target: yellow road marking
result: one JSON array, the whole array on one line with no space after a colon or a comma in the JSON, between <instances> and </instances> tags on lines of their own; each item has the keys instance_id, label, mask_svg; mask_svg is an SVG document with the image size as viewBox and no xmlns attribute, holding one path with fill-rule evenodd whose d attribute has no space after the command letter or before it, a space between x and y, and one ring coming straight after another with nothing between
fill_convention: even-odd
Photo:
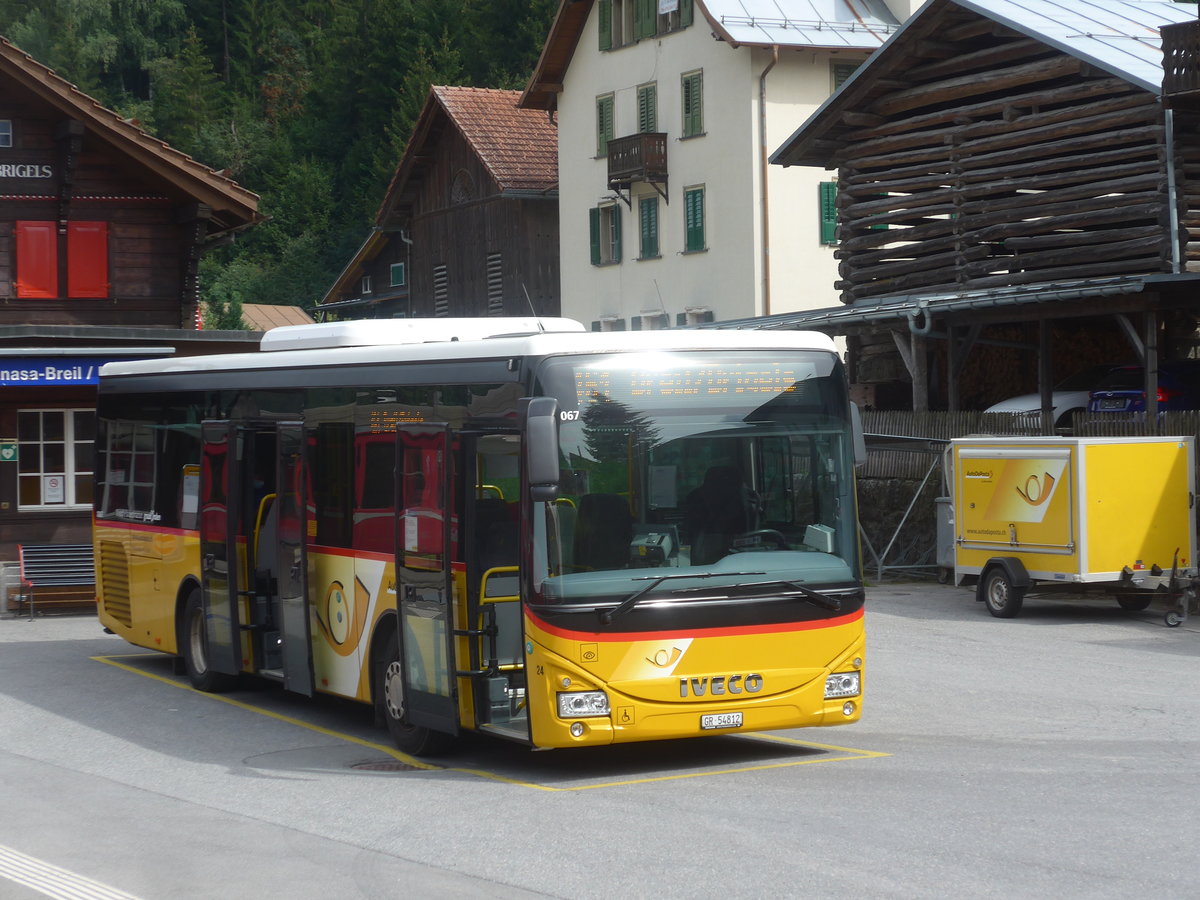
<instances>
[{"instance_id":1,"label":"yellow road marking","mask_svg":"<svg viewBox=\"0 0 1200 900\"><path fill-rule=\"evenodd\" d=\"M199 691L186 682L152 673L118 661L127 658L144 659L159 658L159 654L127 654L119 656L95 656L91 659L180 689L294 726L383 753L414 768L469 775L501 783L549 792L571 792L749 772L830 762L887 757L888 753L811 742L771 733L751 733L737 736L750 740L781 743L802 748L826 751L841 755L750 765L605 782L594 784L560 787L512 778L482 769L440 766L424 762L391 746L370 741L255 706L223 695Z\"/></svg>"}]
</instances>

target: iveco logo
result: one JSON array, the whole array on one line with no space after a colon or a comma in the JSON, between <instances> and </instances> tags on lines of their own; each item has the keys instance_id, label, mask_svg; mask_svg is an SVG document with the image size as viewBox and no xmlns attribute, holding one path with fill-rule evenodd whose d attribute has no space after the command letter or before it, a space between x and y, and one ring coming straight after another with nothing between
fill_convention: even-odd
<instances>
[{"instance_id":1,"label":"iveco logo","mask_svg":"<svg viewBox=\"0 0 1200 900\"><path fill-rule=\"evenodd\" d=\"M685 698L690 695L697 697L760 692L763 687L763 675L751 673L726 676L679 678L680 696Z\"/></svg>"}]
</instances>

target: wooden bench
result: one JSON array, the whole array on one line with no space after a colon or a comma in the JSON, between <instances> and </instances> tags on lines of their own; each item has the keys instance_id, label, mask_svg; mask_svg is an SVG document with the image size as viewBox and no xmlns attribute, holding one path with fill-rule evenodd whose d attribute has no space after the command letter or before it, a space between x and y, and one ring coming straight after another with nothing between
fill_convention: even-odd
<instances>
[{"instance_id":1,"label":"wooden bench","mask_svg":"<svg viewBox=\"0 0 1200 900\"><path fill-rule=\"evenodd\" d=\"M28 604L29 615L33 616L34 602L55 607L73 607L94 604L96 599L93 547L89 544L19 544L18 548L21 588L16 597L16 610L20 612L22 604Z\"/></svg>"}]
</instances>

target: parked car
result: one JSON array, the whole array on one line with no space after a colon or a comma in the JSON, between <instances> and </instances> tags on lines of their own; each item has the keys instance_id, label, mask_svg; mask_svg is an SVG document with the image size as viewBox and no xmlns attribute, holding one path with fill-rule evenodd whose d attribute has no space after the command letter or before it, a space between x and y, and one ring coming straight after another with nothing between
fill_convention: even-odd
<instances>
[{"instance_id":1,"label":"parked car","mask_svg":"<svg viewBox=\"0 0 1200 900\"><path fill-rule=\"evenodd\" d=\"M1098 386L1107 374L1115 368L1114 363L1091 367L1075 373L1054 386L1051 396L1055 429L1060 430L1070 427L1072 414L1087 410L1092 389ZM1041 407L1040 394L1032 393L1009 398L986 408L985 413L1002 413L1028 415L1039 414Z\"/></svg>"},{"instance_id":2,"label":"parked car","mask_svg":"<svg viewBox=\"0 0 1200 900\"><path fill-rule=\"evenodd\" d=\"M1118 366L1108 373L1092 391L1088 408L1089 412L1137 412L1145 410L1144 367L1135 365ZM1200 360L1161 361L1158 370L1158 407L1160 411L1200 408Z\"/></svg>"}]
</instances>

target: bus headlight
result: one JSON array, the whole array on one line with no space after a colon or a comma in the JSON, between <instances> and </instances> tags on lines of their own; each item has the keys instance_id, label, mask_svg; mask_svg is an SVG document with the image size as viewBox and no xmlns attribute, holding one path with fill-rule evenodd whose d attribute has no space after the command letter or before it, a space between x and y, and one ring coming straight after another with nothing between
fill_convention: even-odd
<instances>
[{"instance_id":1,"label":"bus headlight","mask_svg":"<svg viewBox=\"0 0 1200 900\"><path fill-rule=\"evenodd\" d=\"M610 711L609 701L606 694L602 691L577 691L575 692L559 692L557 696L558 714L560 718L576 718L608 715Z\"/></svg>"},{"instance_id":2,"label":"bus headlight","mask_svg":"<svg viewBox=\"0 0 1200 900\"><path fill-rule=\"evenodd\" d=\"M858 696L860 692L860 672L847 672L845 673L838 673L827 676L824 695L826 699Z\"/></svg>"}]
</instances>

